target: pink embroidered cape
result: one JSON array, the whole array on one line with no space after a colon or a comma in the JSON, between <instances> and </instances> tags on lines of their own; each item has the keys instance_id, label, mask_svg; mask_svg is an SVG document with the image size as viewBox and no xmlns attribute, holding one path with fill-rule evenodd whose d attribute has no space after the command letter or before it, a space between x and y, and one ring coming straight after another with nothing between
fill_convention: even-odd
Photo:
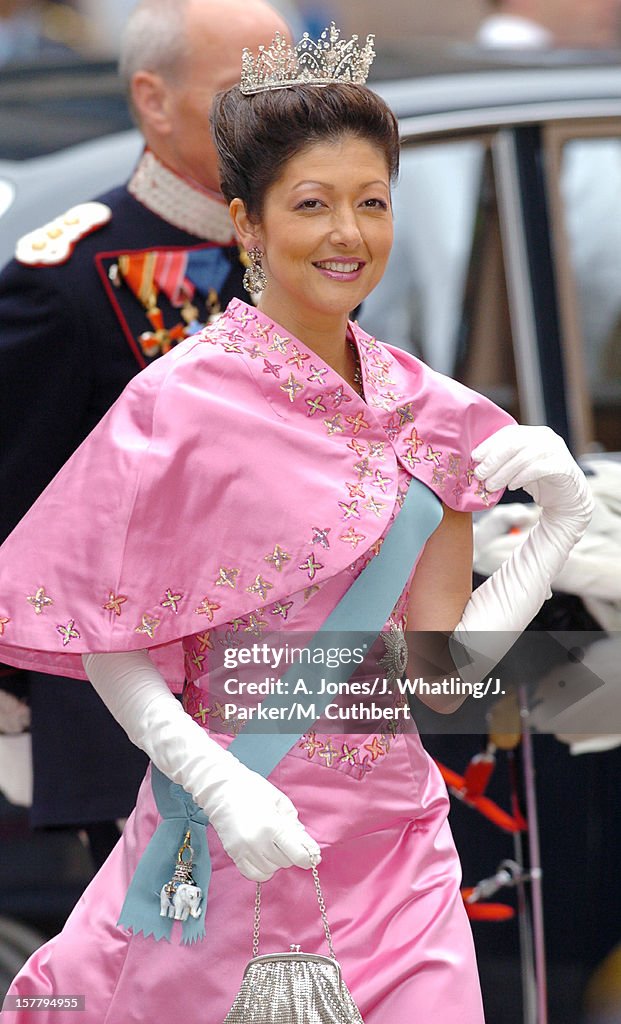
<instances>
[{"instance_id":1,"label":"pink embroidered cape","mask_svg":"<svg viewBox=\"0 0 621 1024\"><path fill-rule=\"evenodd\" d=\"M362 553L376 551L398 496L398 464L429 486L444 503L457 510L479 510L497 501L474 476L470 452L480 442L513 419L483 396L433 371L407 353L376 341L352 322L350 330L360 356L366 402L306 346L245 302L233 300L221 318L140 373L0 548L0 658L10 664L84 678L80 653L167 647L166 676L174 689L183 681L180 640L334 577Z\"/></svg>"}]
</instances>

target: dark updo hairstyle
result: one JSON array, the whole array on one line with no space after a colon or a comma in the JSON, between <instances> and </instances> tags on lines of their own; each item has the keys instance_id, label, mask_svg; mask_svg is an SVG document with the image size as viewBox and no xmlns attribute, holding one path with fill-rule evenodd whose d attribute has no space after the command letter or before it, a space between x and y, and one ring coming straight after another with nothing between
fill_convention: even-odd
<instances>
[{"instance_id":1,"label":"dark updo hairstyle","mask_svg":"<svg viewBox=\"0 0 621 1024\"><path fill-rule=\"evenodd\" d=\"M244 96L238 85L215 96L210 117L213 136L218 153L221 189L228 203L237 196L242 200L251 219L260 220L267 191L278 179L286 163L309 144L336 141L349 134L376 144L384 153L391 181L397 178L399 162L399 141L397 121L392 111L380 97L365 86L351 83L336 83L326 86L300 85Z\"/></svg>"}]
</instances>

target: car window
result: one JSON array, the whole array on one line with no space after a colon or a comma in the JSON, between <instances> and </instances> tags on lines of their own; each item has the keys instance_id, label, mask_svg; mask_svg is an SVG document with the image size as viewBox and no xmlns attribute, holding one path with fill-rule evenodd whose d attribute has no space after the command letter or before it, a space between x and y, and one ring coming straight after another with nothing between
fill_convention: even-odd
<instances>
[{"instance_id":1,"label":"car window","mask_svg":"<svg viewBox=\"0 0 621 1024\"><path fill-rule=\"evenodd\" d=\"M593 416L593 434L591 447L621 450L621 217L618 212L621 201L621 137L570 139L562 148L560 179L564 223L568 245L568 254L575 285L578 324L584 355L586 383Z\"/></svg>"},{"instance_id":2,"label":"car window","mask_svg":"<svg viewBox=\"0 0 621 1024\"><path fill-rule=\"evenodd\" d=\"M394 195L395 243L385 278L365 303L359 319L363 327L384 340L410 350L437 371L448 374L487 395L519 419L521 413L514 360L500 232L498 205L489 139L477 138L429 144L407 143L403 146L400 176Z\"/></svg>"}]
</instances>

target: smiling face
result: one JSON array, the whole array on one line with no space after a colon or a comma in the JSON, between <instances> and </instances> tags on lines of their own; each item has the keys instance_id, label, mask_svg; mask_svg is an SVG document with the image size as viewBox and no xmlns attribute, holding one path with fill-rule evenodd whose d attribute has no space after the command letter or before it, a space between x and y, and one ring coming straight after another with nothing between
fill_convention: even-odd
<instances>
[{"instance_id":1,"label":"smiling face","mask_svg":"<svg viewBox=\"0 0 621 1024\"><path fill-rule=\"evenodd\" d=\"M393 235L389 172L384 151L371 141L349 134L338 139L308 145L286 162L278 180L267 190L259 224L250 223L241 200L234 200L230 207L241 241L248 247L256 244L264 253L262 261L268 282L259 304L265 314L290 330L303 340L334 334L343 338L348 315L378 283L384 271L391 248Z\"/></svg>"}]
</instances>

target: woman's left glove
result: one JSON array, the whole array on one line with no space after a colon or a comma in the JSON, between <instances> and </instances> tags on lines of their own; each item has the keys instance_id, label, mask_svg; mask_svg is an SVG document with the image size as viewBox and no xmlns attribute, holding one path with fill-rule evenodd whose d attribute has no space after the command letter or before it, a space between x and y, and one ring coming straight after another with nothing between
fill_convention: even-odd
<instances>
[{"instance_id":1,"label":"woman's left glove","mask_svg":"<svg viewBox=\"0 0 621 1024\"><path fill-rule=\"evenodd\" d=\"M550 584L562 567L572 549L587 529L593 510L593 500L586 478L571 456L562 438L547 427L513 425L502 428L473 450L472 457L478 464L474 473L490 492L504 487L527 490L541 508L540 517L523 542L493 574L474 591L451 638L466 648L466 657L452 646L456 664L464 681L478 682L494 667L551 594ZM486 633L484 644L473 635Z\"/></svg>"},{"instance_id":2,"label":"woman's left glove","mask_svg":"<svg viewBox=\"0 0 621 1024\"><path fill-rule=\"evenodd\" d=\"M563 439L548 427L511 425L503 428L480 444L472 453L473 460L478 463L474 474L491 491L507 486L511 491L521 488L529 493L542 510L542 519L555 526L554 536L549 537L558 552L562 565L573 547L583 535L590 521L594 507L593 498L584 474L572 457ZM555 573L550 565L551 579Z\"/></svg>"}]
</instances>

